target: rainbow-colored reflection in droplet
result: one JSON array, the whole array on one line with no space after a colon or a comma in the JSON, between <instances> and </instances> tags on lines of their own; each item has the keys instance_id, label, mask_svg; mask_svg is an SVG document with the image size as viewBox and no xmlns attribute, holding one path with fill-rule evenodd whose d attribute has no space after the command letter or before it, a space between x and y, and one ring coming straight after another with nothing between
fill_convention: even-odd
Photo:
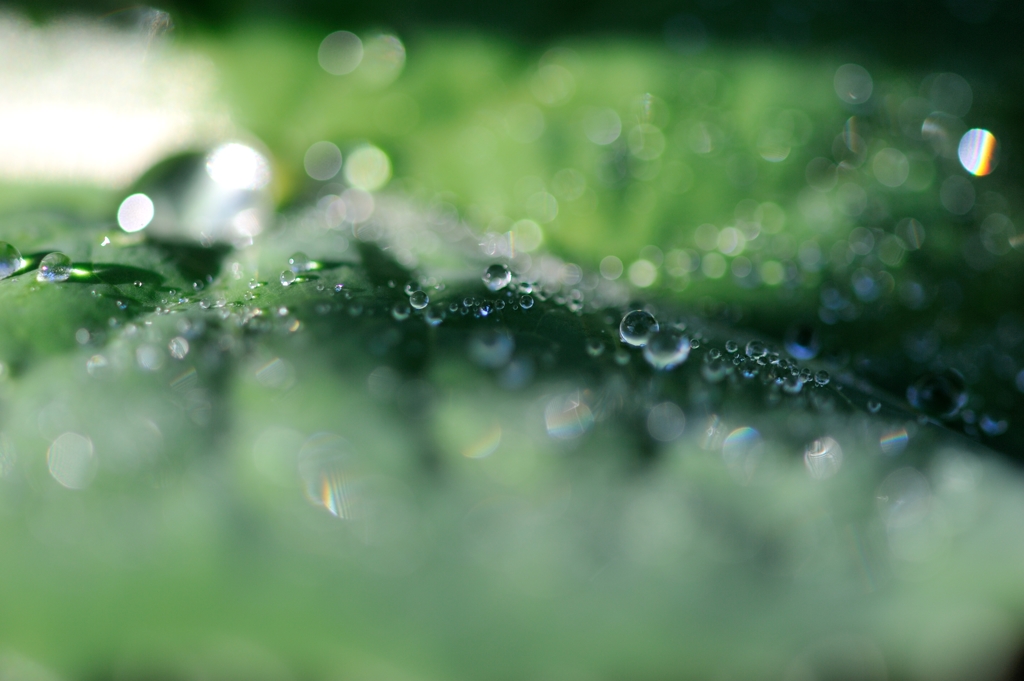
<instances>
[{"instance_id":1,"label":"rainbow-colored reflection in droplet","mask_svg":"<svg viewBox=\"0 0 1024 681\"><path fill-rule=\"evenodd\" d=\"M966 170L976 176L984 176L989 174L994 170L996 163L997 141L994 135L987 130L978 128L967 131L961 138L958 148L958 154L960 162Z\"/></svg>"}]
</instances>

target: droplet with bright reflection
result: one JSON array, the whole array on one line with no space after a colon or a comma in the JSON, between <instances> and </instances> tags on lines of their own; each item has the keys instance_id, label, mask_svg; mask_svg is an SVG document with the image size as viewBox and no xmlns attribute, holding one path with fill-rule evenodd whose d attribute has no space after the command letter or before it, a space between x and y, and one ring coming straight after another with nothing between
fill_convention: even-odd
<instances>
[{"instance_id":1,"label":"droplet with bright reflection","mask_svg":"<svg viewBox=\"0 0 1024 681\"><path fill-rule=\"evenodd\" d=\"M320 65L324 70L333 75L345 75L355 70L363 59L363 44L359 37L349 31L336 31L325 37L318 48L318 60Z\"/></svg>"},{"instance_id":2,"label":"droplet with bright reflection","mask_svg":"<svg viewBox=\"0 0 1024 681\"><path fill-rule=\"evenodd\" d=\"M267 186L271 179L270 163L263 155L251 147L240 143L227 143L213 150L206 159L206 171L212 180L225 188L243 190L258 190Z\"/></svg>"},{"instance_id":3,"label":"droplet with bright reflection","mask_svg":"<svg viewBox=\"0 0 1024 681\"><path fill-rule=\"evenodd\" d=\"M837 69L834 79L835 90L840 99L848 104L860 104L866 102L871 96L873 89L873 81L869 72L861 66L856 64L845 64Z\"/></svg>"},{"instance_id":4,"label":"droplet with bright reflection","mask_svg":"<svg viewBox=\"0 0 1024 681\"><path fill-rule=\"evenodd\" d=\"M961 138L958 147L958 157L963 167L969 172L976 176L984 176L989 174L994 170L998 160L997 155L998 148L995 136L987 130L976 128L967 131Z\"/></svg>"},{"instance_id":5,"label":"droplet with bright reflection","mask_svg":"<svg viewBox=\"0 0 1024 681\"><path fill-rule=\"evenodd\" d=\"M144 229L152 220L155 214L154 202L145 193L137 193L128 197L120 204L117 214L117 220L120 227L126 232L132 233Z\"/></svg>"},{"instance_id":6,"label":"droplet with bright reflection","mask_svg":"<svg viewBox=\"0 0 1024 681\"><path fill-rule=\"evenodd\" d=\"M51 444L47 452L47 463L50 474L58 483L70 489L82 489L88 486L93 480L96 474L98 466L92 442L89 438L74 432L66 432L55 439Z\"/></svg>"},{"instance_id":7,"label":"droplet with bright reflection","mask_svg":"<svg viewBox=\"0 0 1024 681\"><path fill-rule=\"evenodd\" d=\"M594 423L594 415L578 390L570 394L553 398L547 405L545 411L545 423L548 434L557 439L567 440L577 438L592 427Z\"/></svg>"},{"instance_id":8,"label":"droplet with bright reflection","mask_svg":"<svg viewBox=\"0 0 1024 681\"><path fill-rule=\"evenodd\" d=\"M763 454L764 446L760 433L752 427L740 427L730 432L725 438L722 445L722 454L723 460L732 475L741 483L749 483Z\"/></svg>"},{"instance_id":9,"label":"droplet with bright reflection","mask_svg":"<svg viewBox=\"0 0 1024 681\"><path fill-rule=\"evenodd\" d=\"M667 327L651 334L644 347L643 354L646 361L654 368L660 370L669 370L685 362L690 354L691 342L689 338L676 328Z\"/></svg>"},{"instance_id":10,"label":"droplet with bright reflection","mask_svg":"<svg viewBox=\"0 0 1024 681\"><path fill-rule=\"evenodd\" d=\"M0 241L0 279L6 278L12 275L20 269L24 264L20 251L12 245L6 242Z\"/></svg>"},{"instance_id":11,"label":"droplet with bright reflection","mask_svg":"<svg viewBox=\"0 0 1024 681\"><path fill-rule=\"evenodd\" d=\"M44 282L64 282L70 277L72 269L72 262L68 256L59 252L52 252L43 257L38 268L37 281Z\"/></svg>"},{"instance_id":12,"label":"droplet with bright reflection","mask_svg":"<svg viewBox=\"0 0 1024 681\"><path fill-rule=\"evenodd\" d=\"M344 175L346 180L350 185L368 192L375 191L385 186L390 179L392 171L390 159L384 151L372 145L365 145L358 148L351 153L345 165Z\"/></svg>"},{"instance_id":13,"label":"droplet with bright reflection","mask_svg":"<svg viewBox=\"0 0 1024 681\"><path fill-rule=\"evenodd\" d=\"M944 418L951 418L957 415L966 404L968 399L967 386L964 376L954 369L948 369L939 373L930 372L926 373L916 380L907 390L907 399L913 407L927 414Z\"/></svg>"},{"instance_id":14,"label":"droplet with bright reflection","mask_svg":"<svg viewBox=\"0 0 1024 681\"><path fill-rule=\"evenodd\" d=\"M342 155L340 149L333 143L329 141L320 141L311 145L304 155L304 167L308 175L314 180L325 181L335 177L342 167Z\"/></svg>"},{"instance_id":15,"label":"droplet with bright reflection","mask_svg":"<svg viewBox=\"0 0 1024 681\"><path fill-rule=\"evenodd\" d=\"M634 347L642 347L646 344L653 333L657 332L660 328L657 321L653 315L643 310L635 310L625 314L620 323L619 330L620 337L623 342Z\"/></svg>"},{"instance_id":16,"label":"droplet with bright reflection","mask_svg":"<svg viewBox=\"0 0 1024 681\"><path fill-rule=\"evenodd\" d=\"M686 421L685 416L681 408L673 402L667 401L652 407L648 413L647 424L648 432L653 439L662 442L672 442L681 436L685 428Z\"/></svg>"},{"instance_id":17,"label":"droplet with bright reflection","mask_svg":"<svg viewBox=\"0 0 1024 681\"><path fill-rule=\"evenodd\" d=\"M481 279L489 291L495 292L505 288L511 281L511 272L506 265L500 263L496 263L487 267Z\"/></svg>"},{"instance_id":18,"label":"droplet with bright reflection","mask_svg":"<svg viewBox=\"0 0 1024 681\"><path fill-rule=\"evenodd\" d=\"M184 337L178 336L171 340L168 345L169 352L174 359L181 360L186 357L190 349L188 340Z\"/></svg>"},{"instance_id":19,"label":"droplet with bright reflection","mask_svg":"<svg viewBox=\"0 0 1024 681\"><path fill-rule=\"evenodd\" d=\"M816 440L805 448L804 460L805 465L811 477L817 480L823 480L834 476L841 466L843 457L842 449L836 440L830 437L823 437Z\"/></svg>"},{"instance_id":20,"label":"droplet with bright reflection","mask_svg":"<svg viewBox=\"0 0 1024 681\"><path fill-rule=\"evenodd\" d=\"M414 291L409 297L409 303L413 309L420 310L426 308L430 301L428 295L423 291Z\"/></svg>"}]
</instances>

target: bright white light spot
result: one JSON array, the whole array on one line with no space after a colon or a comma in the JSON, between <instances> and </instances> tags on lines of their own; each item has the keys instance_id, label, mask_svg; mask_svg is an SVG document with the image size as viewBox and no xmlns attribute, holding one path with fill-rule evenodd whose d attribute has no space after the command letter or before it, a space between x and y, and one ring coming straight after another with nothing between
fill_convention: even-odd
<instances>
[{"instance_id":1,"label":"bright white light spot","mask_svg":"<svg viewBox=\"0 0 1024 681\"><path fill-rule=\"evenodd\" d=\"M628 272L628 276L631 282L637 287L644 288L651 286L657 278L657 269L654 264L647 260L641 259L630 265Z\"/></svg>"},{"instance_id":2,"label":"bright white light spot","mask_svg":"<svg viewBox=\"0 0 1024 681\"><path fill-rule=\"evenodd\" d=\"M207 159L206 168L208 175L217 183L227 188L245 190L255 190L264 188L270 182L271 176L269 163L266 158L254 149L246 145L238 143L227 143L214 150Z\"/></svg>"},{"instance_id":3,"label":"bright white light spot","mask_svg":"<svg viewBox=\"0 0 1024 681\"><path fill-rule=\"evenodd\" d=\"M392 171L390 160L385 152L373 145L365 145L353 151L345 165L344 175L347 182L354 187L367 191L374 191L384 186L390 180Z\"/></svg>"},{"instance_id":4,"label":"bright white light spot","mask_svg":"<svg viewBox=\"0 0 1024 681\"><path fill-rule=\"evenodd\" d=\"M130 233L142 230L152 221L155 213L154 204L148 196L142 193L137 193L126 198L121 204L118 210L117 219L119 226L125 231Z\"/></svg>"}]
</instances>

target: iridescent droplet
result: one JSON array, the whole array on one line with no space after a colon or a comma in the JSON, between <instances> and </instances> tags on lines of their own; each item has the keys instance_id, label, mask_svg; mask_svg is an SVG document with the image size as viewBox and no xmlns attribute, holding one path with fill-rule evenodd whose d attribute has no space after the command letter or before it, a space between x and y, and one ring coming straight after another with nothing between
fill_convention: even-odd
<instances>
[{"instance_id":1,"label":"iridescent droplet","mask_svg":"<svg viewBox=\"0 0 1024 681\"><path fill-rule=\"evenodd\" d=\"M643 355L646 361L657 370L669 370L685 362L691 351L690 339L677 329L669 327L652 333L644 346Z\"/></svg>"},{"instance_id":2,"label":"iridescent droplet","mask_svg":"<svg viewBox=\"0 0 1024 681\"><path fill-rule=\"evenodd\" d=\"M511 279L511 273L509 269L506 265L500 263L496 263L487 267L482 278L484 285L491 291L497 291L502 289L510 283Z\"/></svg>"},{"instance_id":3,"label":"iridescent droplet","mask_svg":"<svg viewBox=\"0 0 1024 681\"><path fill-rule=\"evenodd\" d=\"M17 248L6 242L0 241L0 279L9 277L22 267L24 263L21 255Z\"/></svg>"},{"instance_id":4,"label":"iridescent droplet","mask_svg":"<svg viewBox=\"0 0 1024 681\"><path fill-rule=\"evenodd\" d=\"M424 291L414 291L409 297L409 303L413 309L420 310L426 308L429 303L429 297Z\"/></svg>"},{"instance_id":5,"label":"iridescent droplet","mask_svg":"<svg viewBox=\"0 0 1024 681\"><path fill-rule=\"evenodd\" d=\"M950 418L954 416L966 405L968 398L966 383L962 375L954 369L948 369L940 373L929 372L923 375L907 389L907 398L912 406L927 414L944 418Z\"/></svg>"},{"instance_id":6,"label":"iridescent droplet","mask_svg":"<svg viewBox=\"0 0 1024 681\"><path fill-rule=\"evenodd\" d=\"M58 252L54 252L44 256L40 263L37 275L37 281L44 282L62 282L67 280L70 276L72 268L72 264L70 258L65 254Z\"/></svg>"},{"instance_id":7,"label":"iridescent droplet","mask_svg":"<svg viewBox=\"0 0 1024 681\"><path fill-rule=\"evenodd\" d=\"M644 347L651 335L659 330L658 322L653 315L643 310L635 310L625 314L620 323L619 330L620 337L623 342L634 347Z\"/></svg>"}]
</instances>

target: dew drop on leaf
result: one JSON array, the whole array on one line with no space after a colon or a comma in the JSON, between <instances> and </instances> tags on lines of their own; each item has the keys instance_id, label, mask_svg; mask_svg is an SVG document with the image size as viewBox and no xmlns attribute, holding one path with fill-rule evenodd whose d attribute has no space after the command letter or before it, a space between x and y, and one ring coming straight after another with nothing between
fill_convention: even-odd
<instances>
[{"instance_id":1,"label":"dew drop on leaf","mask_svg":"<svg viewBox=\"0 0 1024 681\"><path fill-rule=\"evenodd\" d=\"M653 315L643 310L634 310L624 315L619 326L620 337L623 342L634 347L644 347L651 335L659 330L658 322Z\"/></svg>"}]
</instances>

